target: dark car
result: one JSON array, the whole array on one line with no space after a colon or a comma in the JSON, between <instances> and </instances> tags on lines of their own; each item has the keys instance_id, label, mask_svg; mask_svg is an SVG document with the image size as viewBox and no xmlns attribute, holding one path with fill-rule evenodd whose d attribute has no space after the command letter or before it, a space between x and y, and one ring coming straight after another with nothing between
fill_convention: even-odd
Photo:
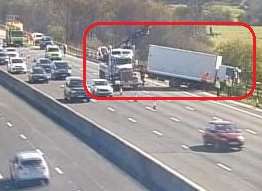
<instances>
[{"instance_id":1,"label":"dark car","mask_svg":"<svg viewBox=\"0 0 262 191\"><path fill-rule=\"evenodd\" d=\"M42 67L45 71L47 74L50 80L51 76L51 65L52 61L50 59L46 58L39 58L36 62L36 64L34 65Z\"/></svg>"},{"instance_id":2,"label":"dark car","mask_svg":"<svg viewBox=\"0 0 262 191\"><path fill-rule=\"evenodd\" d=\"M9 60L9 59L8 55L4 52L1 51L0 54L0 64L7 64Z\"/></svg>"},{"instance_id":3,"label":"dark car","mask_svg":"<svg viewBox=\"0 0 262 191\"><path fill-rule=\"evenodd\" d=\"M221 149L234 148L242 149L244 142L245 141L241 131L239 128L237 128L235 124L229 121L225 121L220 120L216 121L213 121L209 122L209 124L208 128L206 128L204 133L203 134L203 141L205 146L211 146L215 149L217 150Z\"/></svg>"},{"instance_id":4,"label":"dark car","mask_svg":"<svg viewBox=\"0 0 262 191\"><path fill-rule=\"evenodd\" d=\"M64 79L69 76L71 76L71 68L67 62L65 61L53 61L51 65L51 79L53 80L60 79Z\"/></svg>"},{"instance_id":5,"label":"dark car","mask_svg":"<svg viewBox=\"0 0 262 191\"><path fill-rule=\"evenodd\" d=\"M46 45L54 45L54 43L52 37L48 36L43 36L41 40L40 41L40 45L39 43L40 49L44 50L42 49L44 49L48 46Z\"/></svg>"},{"instance_id":6,"label":"dark car","mask_svg":"<svg viewBox=\"0 0 262 191\"><path fill-rule=\"evenodd\" d=\"M88 100L90 99L86 94L84 89L82 85L82 79L79 77L73 77L69 76L71 77L67 77L65 82L64 89L64 99L69 102L71 102L77 100Z\"/></svg>"},{"instance_id":7,"label":"dark car","mask_svg":"<svg viewBox=\"0 0 262 191\"><path fill-rule=\"evenodd\" d=\"M48 81L49 79L47 74L43 68L39 66L35 66L33 67L32 67L28 74L28 80L30 83L34 83L39 82L48 83Z\"/></svg>"}]
</instances>

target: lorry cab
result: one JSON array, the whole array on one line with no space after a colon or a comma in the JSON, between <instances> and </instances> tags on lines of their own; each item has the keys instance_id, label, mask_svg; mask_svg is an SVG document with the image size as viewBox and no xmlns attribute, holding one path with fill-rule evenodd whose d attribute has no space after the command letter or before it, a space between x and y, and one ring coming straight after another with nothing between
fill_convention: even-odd
<instances>
[{"instance_id":1,"label":"lorry cab","mask_svg":"<svg viewBox=\"0 0 262 191\"><path fill-rule=\"evenodd\" d=\"M111 56L119 58L128 58L132 60L134 56L133 50L129 49L124 49L118 48L116 49L112 49L111 52Z\"/></svg>"}]
</instances>

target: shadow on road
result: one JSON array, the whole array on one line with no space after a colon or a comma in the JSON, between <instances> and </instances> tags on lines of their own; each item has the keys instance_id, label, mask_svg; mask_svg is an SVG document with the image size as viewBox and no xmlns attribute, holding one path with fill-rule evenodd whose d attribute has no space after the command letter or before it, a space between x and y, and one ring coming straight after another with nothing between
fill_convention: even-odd
<instances>
[{"instance_id":1,"label":"shadow on road","mask_svg":"<svg viewBox=\"0 0 262 191\"><path fill-rule=\"evenodd\" d=\"M64 99L60 98L61 99L55 99L61 103L66 104L78 104L91 102L88 100L74 100L70 102Z\"/></svg>"},{"instance_id":2,"label":"shadow on road","mask_svg":"<svg viewBox=\"0 0 262 191\"><path fill-rule=\"evenodd\" d=\"M192 146L188 147L193 151L196 152L211 153L227 153L238 152L241 150L237 149L231 148L226 148L222 149L222 148L218 150L215 149L211 146L207 146L209 147L202 145L194 145L196 146Z\"/></svg>"},{"instance_id":3,"label":"shadow on road","mask_svg":"<svg viewBox=\"0 0 262 191\"><path fill-rule=\"evenodd\" d=\"M0 191L11 191L20 190L18 191L27 190L33 190L38 187L42 187L44 186L42 182L40 181L28 181L21 183L23 184L15 185L14 182L10 179L1 179L0 182Z\"/></svg>"}]
</instances>

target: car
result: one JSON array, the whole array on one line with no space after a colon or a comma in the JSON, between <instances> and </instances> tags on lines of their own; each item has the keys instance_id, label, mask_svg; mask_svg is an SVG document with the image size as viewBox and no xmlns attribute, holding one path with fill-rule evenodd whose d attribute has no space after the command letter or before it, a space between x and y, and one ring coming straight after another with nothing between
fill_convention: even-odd
<instances>
[{"instance_id":1,"label":"car","mask_svg":"<svg viewBox=\"0 0 262 191\"><path fill-rule=\"evenodd\" d=\"M61 79L66 79L66 77L71 76L72 69L71 66L69 66L68 62L64 61L53 61L51 64L51 78L52 80Z\"/></svg>"},{"instance_id":2,"label":"car","mask_svg":"<svg viewBox=\"0 0 262 191\"><path fill-rule=\"evenodd\" d=\"M54 45L47 45L46 48L45 57L50 59L51 60L62 60L63 54L62 56L62 52L59 47L60 46Z\"/></svg>"},{"instance_id":3,"label":"car","mask_svg":"<svg viewBox=\"0 0 262 191\"><path fill-rule=\"evenodd\" d=\"M45 71L47 74L50 80L51 78L51 65L52 61L47 58L40 58L35 61L37 63L34 65L39 66L41 66Z\"/></svg>"},{"instance_id":4,"label":"car","mask_svg":"<svg viewBox=\"0 0 262 191\"><path fill-rule=\"evenodd\" d=\"M88 100L88 102L90 98L86 95L85 91L82 84L83 80L82 81L81 77L75 76L69 76L71 77L67 77L65 82L64 89L64 99L69 102L72 102L76 100Z\"/></svg>"},{"instance_id":5,"label":"car","mask_svg":"<svg viewBox=\"0 0 262 191\"><path fill-rule=\"evenodd\" d=\"M11 58L19 57L19 53L17 52L5 52L6 56L7 54L8 62L6 63L9 63Z\"/></svg>"},{"instance_id":6,"label":"car","mask_svg":"<svg viewBox=\"0 0 262 191\"><path fill-rule=\"evenodd\" d=\"M54 45L54 43L52 39L52 37L48 36L43 36L41 40L40 41L40 45L39 43L40 47L41 51L42 50L46 49L47 45Z\"/></svg>"},{"instance_id":7,"label":"car","mask_svg":"<svg viewBox=\"0 0 262 191\"><path fill-rule=\"evenodd\" d=\"M43 156L43 154L33 150L31 151L25 151L17 153L12 160L9 161L9 167L11 179L15 184L17 186L19 186L26 182L31 181L44 181L44 183L48 184L50 179L50 175L49 168L46 161Z\"/></svg>"},{"instance_id":8,"label":"car","mask_svg":"<svg viewBox=\"0 0 262 191\"><path fill-rule=\"evenodd\" d=\"M26 73L27 71L27 66L24 58L20 57L13 57L11 58L10 59L10 60L7 65L7 71L11 73Z\"/></svg>"},{"instance_id":9,"label":"car","mask_svg":"<svg viewBox=\"0 0 262 191\"><path fill-rule=\"evenodd\" d=\"M9 59L8 55L4 52L0 52L0 64L7 64L9 60Z\"/></svg>"},{"instance_id":10,"label":"car","mask_svg":"<svg viewBox=\"0 0 262 191\"><path fill-rule=\"evenodd\" d=\"M43 36L43 34L42 33L34 32L36 33L32 33L33 43L35 46L39 45L41 40Z\"/></svg>"},{"instance_id":11,"label":"car","mask_svg":"<svg viewBox=\"0 0 262 191\"><path fill-rule=\"evenodd\" d=\"M210 121L208 126L205 130L203 134L203 140L204 146L208 147L212 146L216 150L232 148L237 148L241 150L244 144L245 140L242 134L242 131L233 123L229 121L220 120L216 120L214 121Z\"/></svg>"},{"instance_id":12,"label":"car","mask_svg":"<svg viewBox=\"0 0 262 191\"><path fill-rule=\"evenodd\" d=\"M40 66L34 66L29 70L28 75L28 80L30 83L34 83L39 82L48 83L49 77L47 73L45 72L44 68L43 68Z\"/></svg>"},{"instance_id":13,"label":"car","mask_svg":"<svg viewBox=\"0 0 262 191\"><path fill-rule=\"evenodd\" d=\"M109 83L106 79L92 79L91 83L90 88L91 93L96 96L113 96L113 89Z\"/></svg>"}]
</instances>

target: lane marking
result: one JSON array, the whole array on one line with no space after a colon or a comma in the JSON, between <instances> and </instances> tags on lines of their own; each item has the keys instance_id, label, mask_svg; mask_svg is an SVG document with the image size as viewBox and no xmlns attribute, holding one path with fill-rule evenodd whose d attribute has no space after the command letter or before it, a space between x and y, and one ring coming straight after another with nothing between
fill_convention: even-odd
<instances>
[{"instance_id":1,"label":"lane marking","mask_svg":"<svg viewBox=\"0 0 262 191\"><path fill-rule=\"evenodd\" d=\"M188 106L185 107L187 110L194 111L196 110L192 107Z\"/></svg>"},{"instance_id":2,"label":"lane marking","mask_svg":"<svg viewBox=\"0 0 262 191\"><path fill-rule=\"evenodd\" d=\"M8 127L12 127L13 126L12 123L8 122L6 123Z\"/></svg>"},{"instance_id":3,"label":"lane marking","mask_svg":"<svg viewBox=\"0 0 262 191\"><path fill-rule=\"evenodd\" d=\"M40 149L36 149L36 153L37 152L42 155L44 155L44 154Z\"/></svg>"},{"instance_id":4,"label":"lane marking","mask_svg":"<svg viewBox=\"0 0 262 191\"><path fill-rule=\"evenodd\" d=\"M148 110L152 111L156 111L158 110L151 108L153 107L146 106L145 108Z\"/></svg>"},{"instance_id":5,"label":"lane marking","mask_svg":"<svg viewBox=\"0 0 262 191\"><path fill-rule=\"evenodd\" d=\"M164 135L160 132L156 130L152 131L153 133L159 136L163 136Z\"/></svg>"},{"instance_id":6,"label":"lane marking","mask_svg":"<svg viewBox=\"0 0 262 191\"><path fill-rule=\"evenodd\" d=\"M132 118L129 117L128 120L134 123L136 123L136 120Z\"/></svg>"},{"instance_id":7,"label":"lane marking","mask_svg":"<svg viewBox=\"0 0 262 191\"><path fill-rule=\"evenodd\" d=\"M174 117L170 117L170 120L177 122L181 122L179 121L181 120Z\"/></svg>"},{"instance_id":8,"label":"lane marking","mask_svg":"<svg viewBox=\"0 0 262 191\"><path fill-rule=\"evenodd\" d=\"M223 119L216 116L215 116L211 118L214 120L221 121L223 121Z\"/></svg>"},{"instance_id":9,"label":"lane marking","mask_svg":"<svg viewBox=\"0 0 262 191\"><path fill-rule=\"evenodd\" d=\"M182 148L185 149L189 149L189 146L185 145L181 145Z\"/></svg>"},{"instance_id":10,"label":"lane marking","mask_svg":"<svg viewBox=\"0 0 262 191\"><path fill-rule=\"evenodd\" d=\"M221 167L219 168L223 168L223 169L228 171L231 172L233 170L231 168L221 163L217 163L217 166Z\"/></svg>"},{"instance_id":11,"label":"lane marking","mask_svg":"<svg viewBox=\"0 0 262 191\"><path fill-rule=\"evenodd\" d=\"M112 112L116 111L115 110L114 108L108 107L107 108L108 110Z\"/></svg>"},{"instance_id":12,"label":"lane marking","mask_svg":"<svg viewBox=\"0 0 262 191\"><path fill-rule=\"evenodd\" d=\"M55 166L55 171L59 174L61 175L65 173L60 169L61 168L56 167Z\"/></svg>"},{"instance_id":13,"label":"lane marking","mask_svg":"<svg viewBox=\"0 0 262 191\"><path fill-rule=\"evenodd\" d=\"M22 140L27 140L27 137L23 134L18 135L20 136L20 138L24 139Z\"/></svg>"},{"instance_id":14,"label":"lane marking","mask_svg":"<svg viewBox=\"0 0 262 191\"><path fill-rule=\"evenodd\" d=\"M247 132L252 134L255 135L258 133L250 129L245 129Z\"/></svg>"},{"instance_id":15,"label":"lane marking","mask_svg":"<svg viewBox=\"0 0 262 191\"><path fill-rule=\"evenodd\" d=\"M4 179L3 175L0 173L0 179Z\"/></svg>"},{"instance_id":16,"label":"lane marking","mask_svg":"<svg viewBox=\"0 0 262 191\"><path fill-rule=\"evenodd\" d=\"M201 129L197 130L201 133L204 133L204 130Z\"/></svg>"}]
</instances>

